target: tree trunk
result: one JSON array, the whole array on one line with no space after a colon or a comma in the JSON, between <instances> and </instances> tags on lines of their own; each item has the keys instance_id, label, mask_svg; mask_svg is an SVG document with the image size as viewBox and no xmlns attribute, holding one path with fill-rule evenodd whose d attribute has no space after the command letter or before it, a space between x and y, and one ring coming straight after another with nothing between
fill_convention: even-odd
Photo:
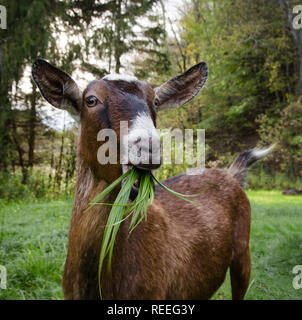
<instances>
[{"instance_id":1,"label":"tree trunk","mask_svg":"<svg viewBox=\"0 0 302 320\"><path fill-rule=\"evenodd\" d=\"M23 159L24 152L18 140L17 139L17 130L16 126L15 121L12 121L12 135L15 146L16 149L18 154L19 160L19 166L21 167L22 177L22 184L26 184L28 175L27 170L28 172L28 169L24 162L24 157Z\"/></svg>"},{"instance_id":2,"label":"tree trunk","mask_svg":"<svg viewBox=\"0 0 302 320\"><path fill-rule=\"evenodd\" d=\"M7 173L10 164L10 160L9 151L13 144L11 138L9 129L11 125L10 103L8 95L9 90L9 86L3 77L3 54L0 50L0 147L0 170Z\"/></svg>"},{"instance_id":3,"label":"tree trunk","mask_svg":"<svg viewBox=\"0 0 302 320\"><path fill-rule=\"evenodd\" d=\"M52 181L52 172L54 168L54 153L55 149L54 146L54 138L55 134L53 132L51 135L51 153L50 164L50 168L48 184L48 189L50 189Z\"/></svg>"},{"instance_id":4,"label":"tree trunk","mask_svg":"<svg viewBox=\"0 0 302 320\"><path fill-rule=\"evenodd\" d=\"M116 55L116 66L115 71L118 75L119 74L120 68L121 67L120 56L118 55Z\"/></svg>"},{"instance_id":5,"label":"tree trunk","mask_svg":"<svg viewBox=\"0 0 302 320\"><path fill-rule=\"evenodd\" d=\"M1 87L2 73L2 54L0 50L0 87Z\"/></svg>"},{"instance_id":6,"label":"tree trunk","mask_svg":"<svg viewBox=\"0 0 302 320\"><path fill-rule=\"evenodd\" d=\"M33 83L33 80L31 80L33 90L31 95L30 98L30 110L29 127L29 131L28 144L29 148L28 155L28 165L31 169L33 167L34 159L35 140L36 132L36 115L37 117L36 110L36 100L37 94L36 87Z\"/></svg>"},{"instance_id":7,"label":"tree trunk","mask_svg":"<svg viewBox=\"0 0 302 320\"><path fill-rule=\"evenodd\" d=\"M121 59L121 3L122 1L121 0L117 0L116 5L116 25L116 32L115 51L115 55L116 65L115 72L118 74L120 70L121 64L120 57Z\"/></svg>"},{"instance_id":8,"label":"tree trunk","mask_svg":"<svg viewBox=\"0 0 302 320\"><path fill-rule=\"evenodd\" d=\"M298 90L298 94L301 95L302 95L302 31L300 28L299 33L299 40L300 38L299 45L299 73Z\"/></svg>"},{"instance_id":9,"label":"tree trunk","mask_svg":"<svg viewBox=\"0 0 302 320\"><path fill-rule=\"evenodd\" d=\"M64 144L65 126L65 118L64 121L64 128L62 134L61 141L61 145L60 150L59 159L55 176L54 183L58 188L59 193L61 189L62 173L62 166L64 150Z\"/></svg>"}]
</instances>

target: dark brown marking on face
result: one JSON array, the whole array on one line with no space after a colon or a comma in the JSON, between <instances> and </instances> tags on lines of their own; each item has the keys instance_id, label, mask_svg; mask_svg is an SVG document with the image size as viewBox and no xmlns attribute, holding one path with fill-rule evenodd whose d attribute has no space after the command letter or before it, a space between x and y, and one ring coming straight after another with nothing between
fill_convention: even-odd
<instances>
[{"instance_id":1,"label":"dark brown marking on face","mask_svg":"<svg viewBox=\"0 0 302 320\"><path fill-rule=\"evenodd\" d=\"M138 98L144 101L148 108L147 112L150 116L156 126L156 112L154 106L154 92L152 88L148 83L140 81L133 81L129 82L121 80L105 80L112 88L113 92L115 93L118 98L124 96L123 101L120 101L121 105L128 99L132 100L132 102ZM135 102L135 105L131 108L133 112L139 113L138 112L142 111L139 104ZM127 113L129 111L125 110L123 111ZM126 104L129 106L130 102ZM137 107L137 110L134 108Z\"/></svg>"},{"instance_id":2,"label":"dark brown marking on face","mask_svg":"<svg viewBox=\"0 0 302 320\"><path fill-rule=\"evenodd\" d=\"M106 100L104 103L104 107L102 111L100 111L98 115L99 117L100 122L107 128L110 129L112 128L110 120L108 116L109 105L108 104Z\"/></svg>"}]
</instances>

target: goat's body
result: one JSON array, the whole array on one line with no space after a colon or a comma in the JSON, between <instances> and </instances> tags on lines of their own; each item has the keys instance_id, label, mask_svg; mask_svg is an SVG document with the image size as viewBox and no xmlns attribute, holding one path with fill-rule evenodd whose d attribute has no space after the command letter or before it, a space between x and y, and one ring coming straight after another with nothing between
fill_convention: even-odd
<instances>
[{"instance_id":1,"label":"goat's body","mask_svg":"<svg viewBox=\"0 0 302 320\"><path fill-rule=\"evenodd\" d=\"M240 266L232 280L236 285L236 278L241 274L245 281L240 281L239 287L232 295L238 298L243 298L249 280L249 248L250 208L248 199L239 184L230 174L223 170L205 170L203 174L196 176L182 174L164 182L176 191L189 194L193 194L202 191L201 195L192 199L201 203L201 206L196 206L175 197L160 188L156 190L154 203L149 208L147 221L142 222L128 238L128 221L122 222L113 253L112 276L108 275L105 267L102 276L102 293L104 299L209 299L223 282L228 268L235 264ZM97 206L86 212L82 212L85 206L105 185L101 183L94 186L90 185L90 190L84 190L78 185L69 235L69 247L63 280L64 295L68 299L99 299L98 278L98 260L104 227L111 207ZM245 268L241 267L242 263L236 263L236 258L246 256L244 263ZM108 201L114 201L114 193ZM85 183L85 179L81 179L81 184Z\"/></svg>"}]
</instances>

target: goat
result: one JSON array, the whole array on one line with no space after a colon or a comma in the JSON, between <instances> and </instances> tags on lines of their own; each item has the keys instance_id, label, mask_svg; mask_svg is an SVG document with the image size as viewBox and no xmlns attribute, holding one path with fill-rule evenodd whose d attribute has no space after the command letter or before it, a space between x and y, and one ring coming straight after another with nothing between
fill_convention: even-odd
<instances>
[{"instance_id":1,"label":"goat","mask_svg":"<svg viewBox=\"0 0 302 320\"><path fill-rule=\"evenodd\" d=\"M154 201L149 208L147 220L142 222L128 237L129 218L121 224L116 240L111 267L112 272L109 276L103 267L101 278L103 299L209 299L224 281L228 267L230 270L233 299L243 299L249 283L250 271L249 235L250 229L250 206L249 201L242 187L248 166L268 154L270 149L264 150L251 150L240 155L228 170L206 169L199 175L180 174L165 181L166 185L176 191L189 194L198 193L203 187L207 186L197 199L202 206L197 206L172 196L161 189L156 188ZM141 132L148 136L155 135L157 110L183 105L199 93L207 78L208 70L206 63L200 62L184 73L175 77L154 89L148 83L140 81L133 76L109 75L99 80L92 81L82 93L76 83L70 76L43 60L39 59L32 64L32 75L44 98L55 107L67 110L75 117L80 117L80 124L77 151L77 177L74 201L69 233L68 251L64 269L62 284L65 299L99 299L98 276L98 268L100 249L105 225L111 208L107 206L95 206L85 212L88 203L126 170L131 164L100 164L97 160L97 149L103 142L95 140L100 129L111 128L117 133L117 141L119 145L123 138L119 132L121 120L130 124L128 133L129 145L135 145L138 140L135 132ZM113 203L120 189L116 188L103 201ZM137 167L152 171L161 165L148 165L137 163ZM152 155L147 147L145 153Z\"/></svg>"}]
</instances>

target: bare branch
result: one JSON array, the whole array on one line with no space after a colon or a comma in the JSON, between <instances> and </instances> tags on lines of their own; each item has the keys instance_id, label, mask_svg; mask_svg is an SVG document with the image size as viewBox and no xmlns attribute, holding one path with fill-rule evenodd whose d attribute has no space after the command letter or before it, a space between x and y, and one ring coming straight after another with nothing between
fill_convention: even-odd
<instances>
[{"instance_id":1,"label":"bare branch","mask_svg":"<svg viewBox=\"0 0 302 320\"><path fill-rule=\"evenodd\" d=\"M181 44L178 39L177 36L177 35L173 27L173 24L169 16L168 19L168 20L170 24L172 32L174 36L176 43L177 47L182 58L184 61L185 56L184 52L183 52ZM186 71L185 70L185 68L182 68L181 64L179 62L177 58L177 60L178 64L181 71L182 72Z\"/></svg>"}]
</instances>

